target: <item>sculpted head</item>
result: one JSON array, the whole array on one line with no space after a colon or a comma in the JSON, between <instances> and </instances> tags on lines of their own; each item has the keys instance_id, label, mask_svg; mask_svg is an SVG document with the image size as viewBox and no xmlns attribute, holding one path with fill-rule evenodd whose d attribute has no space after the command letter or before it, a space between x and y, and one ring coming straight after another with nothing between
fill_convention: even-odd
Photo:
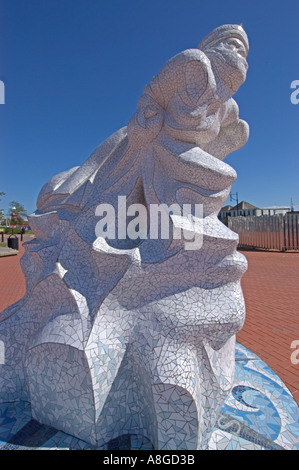
<instances>
[{"instance_id":1,"label":"sculpted head","mask_svg":"<svg viewBox=\"0 0 299 470\"><path fill-rule=\"evenodd\" d=\"M150 144L162 131L177 140L196 144L201 147L215 139L219 133L224 116L227 116L227 103L245 80L248 67L246 59L249 50L248 39L244 29L238 25L225 25L216 29L203 40L196 49L188 49L170 59L161 70L145 88L143 94L139 100L136 112L128 124L128 134L129 142L134 146L139 147Z\"/></svg>"},{"instance_id":2,"label":"sculpted head","mask_svg":"<svg viewBox=\"0 0 299 470\"><path fill-rule=\"evenodd\" d=\"M224 25L217 28L201 41L198 48L204 52L210 59L215 71L228 87L232 93L235 93L245 80L248 67L248 64L246 60L249 50L248 37L241 25Z\"/></svg>"}]
</instances>

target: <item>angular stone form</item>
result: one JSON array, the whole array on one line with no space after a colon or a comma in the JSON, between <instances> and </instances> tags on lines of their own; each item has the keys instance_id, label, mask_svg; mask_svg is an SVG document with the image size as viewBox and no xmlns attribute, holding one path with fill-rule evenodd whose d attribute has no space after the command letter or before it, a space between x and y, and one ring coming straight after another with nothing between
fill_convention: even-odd
<instances>
[{"instance_id":1,"label":"angular stone form","mask_svg":"<svg viewBox=\"0 0 299 470\"><path fill-rule=\"evenodd\" d=\"M36 238L26 244L26 251L21 261L27 284L27 294L17 303L5 310L0 317L0 339L5 347L5 364L0 364L0 401L30 400L34 418L102 448L111 440L128 433L147 437L156 449L201 449L206 447L219 410L231 388L234 374L234 353L235 335L243 325L245 312L240 280L246 269L246 259L236 251L238 237L216 218L236 177L235 171L223 161L227 154L243 146L248 138L248 125L238 117L238 107L232 96L246 78L248 45L246 33L239 25L225 25L216 29L199 44L198 48L186 50L172 58L144 89L135 113L128 124L109 138L80 166L59 174L46 183L39 194L36 212L29 217ZM117 234L123 230L123 221L118 217L126 196L127 207L137 203L146 208L146 219L140 219L139 230L145 227L152 217L151 208L155 205L204 205L199 232L194 218L167 215L171 230L168 238L98 237L98 224L104 214L97 206L115 209ZM190 222L184 234L203 235L197 248L174 236L176 230L186 226L186 220Z\"/></svg>"}]
</instances>

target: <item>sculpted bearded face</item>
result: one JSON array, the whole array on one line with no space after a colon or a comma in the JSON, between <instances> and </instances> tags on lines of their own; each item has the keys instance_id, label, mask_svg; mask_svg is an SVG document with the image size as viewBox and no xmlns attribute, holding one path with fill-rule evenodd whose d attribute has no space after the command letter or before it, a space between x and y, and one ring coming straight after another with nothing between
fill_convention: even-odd
<instances>
[{"instance_id":1,"label":"sculpted bearded face","mask_svg":"<svg viewBox=\"0 0 299 470\"><path fill-rule=\"evenodd\" d=\"M221 78L231 92L231 93L235 93L245 80L248 68L248 64L246 60L249 49L247 36L243 28L237 25L233 25L225 27L220 27L215 30L200 43L198 47L205 52L211 61L216 74Z\"/></svg>"}]
</instances>

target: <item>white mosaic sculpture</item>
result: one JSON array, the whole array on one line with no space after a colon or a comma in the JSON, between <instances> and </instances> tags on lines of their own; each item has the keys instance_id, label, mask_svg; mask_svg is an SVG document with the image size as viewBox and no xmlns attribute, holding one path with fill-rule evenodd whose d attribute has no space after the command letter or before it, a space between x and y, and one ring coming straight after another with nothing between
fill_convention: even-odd
<instances>
[{"instance_id":1,"label":"white mosaic sculpture","mask_svg":"<svg viewBox=\"0 0 299 470\"><path fill-rule=\"evenodd\" d=\"M31 402L33 418L78 437L100 448L105 448L110 440L127 433L147 437L156 449L200 449L206 447L219 410L231 388L234 374L235 335L244 322L244 304L240 280L246 269L246 259L236 251L238 236L221 224L217 216L236 176L235 171L222 161L227 154L243 146L248 138L248 125L238 117L238 107L232 96L246 79L248 40L242 26L226 25L215 30L200 43L197 49L188 49L172 58L144 89L136 111L127 127L121 129L99 146L83 165L55 176L41 189L36 211L29 219L36 238L27 243L22 265L27 285L26 295L17 303L5 310L0 317L0 339L5 345L5 364L0 366L0 401L27 400ZM187 250L183 239L106 239L96 236L96 226L100 219L97 209L100 203L112 205L117 211L120 196L127 196L127 205L141 204L149 210L151 204L203 204L203 243L200 249ZM180 220L170 216L173 230Z\"/></svg>"}]
</instances>

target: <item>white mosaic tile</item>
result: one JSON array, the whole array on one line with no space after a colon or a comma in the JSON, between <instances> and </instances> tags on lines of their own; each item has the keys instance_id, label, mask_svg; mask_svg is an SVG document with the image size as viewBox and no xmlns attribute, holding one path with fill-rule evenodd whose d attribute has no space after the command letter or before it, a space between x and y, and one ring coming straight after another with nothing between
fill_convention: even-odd
<instances>
[{"instance_id":1,"label":"white mosaic tile","mask_svg":"<svg viewBox=\"0 0 299 470\"><path fill-rule=\"evenodd\" d=\"M240 280L247 267L245 258L236 252L238 237L219 222L217 216L236 177L235 171L222 161L227 154L240 148L248 140L248 124L239 119L238 107L232 96L246 79L248 40L242 27L235 25L225 25L215 30L195 48L184 51L169 60L145 88L130 122L99 146L82 166L60 173L43 186L37 202L37 211L30 216L30 224L37 238L27 244L22 266L26 279L27 292L22 301L4 311L0 319L0 339L5 345L5 364L0 366L0 401L27 400L31 403L33 418L100 448L123 434L142 435L157 449L206 449L219 412L232 387L235 367L234 354L235 334L243 325L245 312ZM109 204L117 211L120 196L126 196L128 205L139 204L145 206L149 219L154 204L203 205L202 244L199 249L186 249L186 241L175 237L176 230L183 226L193 236L201 235L195 218L168 216L172 232L168 238L105 239L96 235L98 204ZM136 446L143 444L136 436Z\"/></svg>"}]
</instances>

